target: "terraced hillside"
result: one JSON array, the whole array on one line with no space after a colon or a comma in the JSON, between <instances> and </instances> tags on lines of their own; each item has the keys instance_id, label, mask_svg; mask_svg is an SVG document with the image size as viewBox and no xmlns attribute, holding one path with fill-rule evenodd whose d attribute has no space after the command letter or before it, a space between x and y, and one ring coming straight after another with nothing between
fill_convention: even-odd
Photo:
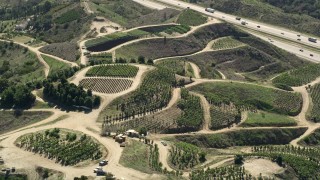
<instances>
[{"instance_id":1,"label":"terraced hillside","mask_svg":"<svg viewBox=\"0 0 320 180\"><path fill-rule=\"evenodd\" d=\"M225 104L234 104L236 108L241 110L252 109L256 109L268 111L282 114L287 115L295 116L301 111L302 103L302 99L301 95L297 93L293 93L280 90L273 89L250 84L233 82L229 83L225 82L218 82L214 83L204 83L190 88L190 90L203 94L211 105L219 106Z\"/></svg>"}]
</instances>

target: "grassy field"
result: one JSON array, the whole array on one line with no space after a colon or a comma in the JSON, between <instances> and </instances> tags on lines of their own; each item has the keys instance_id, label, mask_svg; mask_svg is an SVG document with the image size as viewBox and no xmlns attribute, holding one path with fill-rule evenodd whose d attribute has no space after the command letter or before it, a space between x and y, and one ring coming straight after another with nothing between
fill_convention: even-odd
<instances>
[{"instance_id":1,"label":"grassy field","mask_svg":"<svg viewBox=\"0 0 320 180\"><path fill-rule=\"evenodd\" d=\"M148 36L149 35L151 35L148 32L140 30L131 30L133 31L125 32L120 32L112 33L112 34L100 37L90 40L86 41L85 44L88 50L93 51L103 51L108 50L116 46L129 41L132 40Z\"/></svg>"},{"instance_id":2,"label":"grassy field","mask_svg":"<svg viewBox=\"0 0 320 180\"><path fill-rule=\"evenodd\" d=\"M246 130L242 130L232 131L224 133L212 134L197 135L193 136L188 135L182 136L175 136L173 140L176 141L180 141L188 143L195 145L199 147L208 148L224 148L234 146L249 146L256 145L254 146L263 145L281 145L288 144L289 142L303 134L307 129L305 128L291 128L285 129L275 128L273 129L268 129Z\"/></svg>"},{"instance_id":3,"label":"grassy field","mask_svg":"<svg viewBox=\"0 0 320 180\"><path fill-rule=\"evenodd\" d=\"M69 65L65 63L50 57L45 55L41 55L45 61L50 67L50 71L49 74L53 74L61 70L69 68Z\"/></svg>"},{"instance_id":4,"label":"grassy field","mask_svg":"<svg viewBox=\"0 0 320 180\"><path fill-rule=\"evenodd\" d=\"M255 113L251 112L248 112L248 118L240 125L246 127L266 126L274 126L278 127L287 126L293 126L297 125L297 122L293 119L289 117L282 115L272 113L262 112L260 111Z\"/></svg>"},{"instance_id":5,"label":"grassy field","mask_svg":"<svg viewBox=\"0 0 320 180\"><path fill-rule=\"evenodd\" d=\"M37 58L36 55L31 52L26 48L17 45L4 42L0 42L0 78L4 78L16 83L24 83L37 80L41 80L45 79L42 65Z\"/></svg>"},{"instance_id":6,"label":"grassy field","mask_svg":"<svg viewBox=\"0 0 320 180\"><path fill-rule=\"evenodd\" d=\"M167 8L162 10L153 10L133 1L129 0L105 1L95 0L88 3L93 11L100 16L104 16L105 17L113 22L117 23L124 27L129 28L145 25L166 23L169 22L174 22L175 18L179 13L179 10L171 9Z\"/></svg>"},{"instance_id":7,"label":"grassy field","mask_svg":"<svg viewBox=\"0 0 320 180\"><path fill-rule=\"evenodd\" d=\"M302 104L302 99L301 95L297 93L293 93L285 91L268 88L256 85L240 83L232 82L217 82L213 83L204 83L190 88L190 90L200 93L200 94L204 94L209 103L213 105L228 104L233 103L237 108L244 109L250 108L256 109L293 116L298 114L301 110Z\"/></svg>"},{"instance_id":8,"label":"grassy field","mask_svg":"<svg viewBox=\"0 0 320 180\"><path fill-rule=\"evenodd\" d=\"M162 67L167 68L174 72L176 74L183 76L190 77L194 77L194 73L192 68L190 64L190 63L183 61L173 59L169 59L167 60L163 60L156 63L158 65Z\"/></svg>"},{"instance_id":9,"label":"grassy field","mask_svg":"<svg viewBox=\"0 0 320 180\"><path fill-rule=\"evenodd\" d=\"M290 29L306 33L314 34L315 35L320 36L320 31L317 30L320 28L320 20L303 13L299 14L287 13L283 10L267 3L262 2L262 0L217 0L213 1L209 0L203 0L197 2L204 7L211 7L220 11L240 16L246 18L257 20L266 23L284 27ZM301 1L294 5L304 7L301 3L305 1Z\"/></svg>"},{"instance_id":10,"label":"grassy field","mask_svg":"<svg viewBox=\"0 0 320 180\"><path fill-rule=\"evenodd\" d=\"M197 26L203 24L207 21L207 17L204 16L198 12L190 9L185 9L187 10L182 11L182 13L178 16L177 23L190 26Z\"/></svg>"},{"instance_id":11,"label":"grassy field","mask_svg":"<svg viewBox=\"0 0 320 180\"><path fill-rule=\"evenodd\" d=\"M63 43L53 43L45 46L41 48L40 49L41 52L55 56L59 57L65 60L71 61L72 62L76 61L80 58L80 54L78 45L75 43L69 42L65 42Z\"/></svg>"},{"instance_id":12,"label":"grassy field","mask_svg":"<svg viewBox=\"0 0 320 180\"><path fill-rule=\"evenodd\" d=\"M0 111L0 117L1 115L0 124L0 134L2 134L11 131L27 126L45 119L52 115L54 113L49 112L39 111L27 112L23 112L5 111Z\"/></svg>"},{"instance_id":13,"label":"grassy field","mask_svg":"<svg viewBox=\"0 0 320 180\"><path fill-rule=\"evenodd\" d=\"M290 86L300 86L309 83L314 80L318 77L320 76L320 64L310 64L305 66L297 68L282 74L274 79L273 80L272 82L275 84L279 83L280 84L284 84Z\"/></svg>"},{"instance_id":14,"label":"grassy field","mask_svg":"<svg viewBox=\"0 0 320 180\"><path fill-rule=\"evenodd\" d=\"M298 142L299 145L306 146L319 147L320 145L320 129L316 129L314 132L309 135Z\"/></svg>"},{"instance_id":15,"label":"grassy field","mask_svg":"<svg viewBox=\"0 0 320 180\"><path fill-rule=\"evenodd\" d=\"M119 163L124 166L130 168L146 173L150 174L153 172L151 168L149 166L149 160L148 162L149 156L149 146L143 143L144 142L140 142L133 140L132 139L124 149L120 158Z\"/></svg>"},{"instance_id":16,"label":"grassy field","mask_svg":"<svg viewBox=\"0 0 320 180\"><path fill-rule=\"evenodd\" d=\"M215 50L231 49L236 48L242 45L246 45L245 44L231 37L223 37L225 38L220 38L216 40L212 46L212 49Z\"/></svg>"}]
</instances>

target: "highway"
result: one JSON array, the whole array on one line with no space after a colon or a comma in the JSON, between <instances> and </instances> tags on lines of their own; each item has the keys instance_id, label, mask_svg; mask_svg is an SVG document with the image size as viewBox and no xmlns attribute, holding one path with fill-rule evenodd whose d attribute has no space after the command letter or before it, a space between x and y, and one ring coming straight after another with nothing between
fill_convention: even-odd
<instances>
[{"instance_id":1,"label":"highway","mask_svg":"<svg viewBox=\"0 0 320 180\"><path fill-rule=\"evenodd\" d=\"M252 29L283 38L290 40L295 41L298 43L304 44L310 46L320 49L320 38L317 43L309 42L308 39L309 37L298 32L296 32L286 29L279 27L277 27L259 22L245 19L237 20L236 19L237 16L232 15L216 11L212 13L205 11L205 8L194 4L184 2L177 0L154 0L156 1L173 6L179 7L183 9L188 8L192 9L199 12L207 15L208 16L223 20L230 23L238 25L241 25L241 20L245 20L247 24L245 26L248 28ZM296 40L301 38L301 41ZM299 38L298 35L302 35ZM257 27L260 26L260 28Z\"/></svg>"},{"instance_id":2,"label":"highway","mask_svg":"<svg viewBox=\"0 0 320 180\"><path fill-rule=\"evenodd\" d=\"M255 21L249 20L243 18L240 20L236 20L236 16L217 11L212 13L205 11L205 8L197 5L176 0L134 0L134 1L151 8L151 6L155 9L161 9L172 6L177 8L184 9L189 8L211 17L222 20L229 23L240 26L249 30L249 33L268 41L273 44L287 51L314 62L320 62L320 53L313 51L310 49L304 48L307 46L318 49L320 50L320 38L317 43L313 43L308 40L309 36L283 28L270 25ZM272 36L287 40L293 43L282 42L278 39L276 41ZM252 30L263 33L264 35L256 33L251 33ZM240 21L246 21L246 25L242 25Z\"/></svg>"}]
</instances>

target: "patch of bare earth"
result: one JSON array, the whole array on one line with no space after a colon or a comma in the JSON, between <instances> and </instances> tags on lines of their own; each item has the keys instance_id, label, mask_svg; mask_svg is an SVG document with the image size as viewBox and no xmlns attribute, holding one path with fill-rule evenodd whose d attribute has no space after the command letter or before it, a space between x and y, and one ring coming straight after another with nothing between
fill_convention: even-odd
<instances>
[{"instance_id":1,"label":"patch of bare earth","mask_svg":"<svg viewBox=\"0 0 320 180\"><path fill-rule=\"evenodd\" d=\"M269 160L265 159L249 159L245 161L243 167L244 165L245 170L247 170L252 176L256 177L262 176L270 177L274 177L274 175L284 171L285 169L277 164Z\"/></svg>"}]
</instances>

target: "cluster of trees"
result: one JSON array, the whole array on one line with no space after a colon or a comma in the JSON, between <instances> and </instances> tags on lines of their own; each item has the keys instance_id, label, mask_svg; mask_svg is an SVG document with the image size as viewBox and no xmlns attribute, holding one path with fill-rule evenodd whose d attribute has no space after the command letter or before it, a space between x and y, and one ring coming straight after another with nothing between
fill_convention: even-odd
<instances>
[{"instance_id":1,"label":"cluster of trees","mask_svg":"<svg viewBox=\"0 0 320 180\"><path fill-rule=\"evenodd\" d=\"M58 84L48 83L44 84L44 88L43 93L45 97L55 102L60 105L69 107L74 106L84 106L91 109L91 108L95 108L100 106L100 102L101 100L99 96L92 95L92 91L90 90L86 91L81 87L79 87L74 84L70 84L67 82L59 82Z\"/></svg>"},{"instance_id":2,"label":"cluster of trees","mask_svg":"<svg viewBox=\"0 0 320 180\"><path fill-rule=\"evenodd\" d=\"M54 129L44 133L42 132L33 133L22 137L18 143L20 148L24 148L29 151L40 154L47 158L56 160L56 163L60 163L63 165L74 165L82 161L90 159L92 160L96 160L102 157L102 152L99 144L94 142L90 137L88 137L84 134L77 140L72 142L64 140L64 134L58 129Z\"/></svg>"},{"instance_id":3,"label":"cluster of trees","mask_svg":"<svg viewBox=\"0 0 320 180\"><path fill-rule=\"evenodd\" d=\"M178 118L177 122L179 127L188 130L194 131L199 129L203 122L203 117L204 119L203 113L202 106L201 108L200 98L196 96L192 95L190 95L188 90L182 88L181 93L181 99L178 103L178 107L183 111L182 115Z\"/></svg>"},{"instance_id":4,"label":"cluster of trees","mask_svg":"<svg viewBox=\"0 0 320 180\"><path fill-rule=\"evenodd\" d=\"M212 169L208 168L207 170L196 170L191 172L189 176L191 180L195 180L220 179L236 179L249 180L254 179L252 175L251 174L247 174L244 167L238 166L227 166L225 167L214 168ZM261 177L257 178L260 179L264 179Z\"/></svg>"},{"instance_id":5,"label":"cluster of trees","mask_svg":"<svg viewBox=\"0 0 320 180\"><path fill-rule=\"evenodd\" d=\"M118 63L125 63L129 62L132 63L147 64L152 65L153 63L153 61L150 57L147 61L146 58L143 56L139 56L138 59L133 59L135 58L130 59L130 61L127 60L127 59L120 57L121 58L116 58L115 62Z\"/></svg>"},{"instance_id":6,"label":"cluster of trees","mask_svg":"<svg viewBox=\"0 0 320 180\"><path fill-rule=\"evenodd\" d=\"M278 7L282 9L287 13L291 13L306 14L318 19L320 19L320 1L316 0L263 0L266 2L274 6Z\"/></svg>"},{"instance_id":7,"label":"cluster of trees","mask_svg":"<svg viewBox=\"0 0 320 180\"><path fill-rule=\"evenodd\" d=\"M79 66L81 67L73 66L75 67L71 67L66 69L60 70L54 73L49 74L49 77L48 75L47 80L50 82L54 82L59 80L64 81L66 81L66 79L72 76L78 71L85 66Z\"/></svg>"},{"instance_id":8,"label":"cluster of trees","mask_svg":"<svg viewBox=\"0 0 320 180\"><path fill-rule=\"evenodd\" d=\"M192 168L200 163L202 163L206 161L206 156L205 152L201 151L197 146L190 144L182 142L178 142L174 148L173 146L171 150L170 151L170 162L179 169L184 170L182 169L187 169Z\"/></svg>"},{"instance_id":9,"label":"cluster of trees","mask_svg":"<svg viewBox=\"0 0 320 180\"><path fill-rule=\"evenodd\" d=\"M41 0L29 0L27 1L22 1L16 5L8 6L1 6L0 9L0 20L7 20L16 19L28 16L38 14L48 13L53 6L52 1L46 1L43 3L41 3Z\"/></svg>"},{"instance_id":10,"label":"cluster of trees","mask_svg":"<svg viewBox=\"0 0 320 180\"><path fill-rule=\"evenodd\" d=\"M8 80L4 79L0 79L0 107L3 108L13 108L11 107L18 108L27 108L31 106L35 101L35 97L31 92L31 88L26 85L10 85Z\"/></svg>"}]
</instances>

